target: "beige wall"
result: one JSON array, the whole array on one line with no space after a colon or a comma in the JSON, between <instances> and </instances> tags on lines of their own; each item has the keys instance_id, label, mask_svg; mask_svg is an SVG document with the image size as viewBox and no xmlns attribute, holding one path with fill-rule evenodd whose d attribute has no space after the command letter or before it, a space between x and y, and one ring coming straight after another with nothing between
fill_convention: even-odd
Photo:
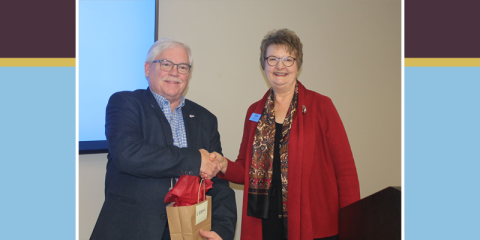
<instances>
[{"instance_id":1,"label":"beige wall","mask_svg":"<svg viewBox=\"0 0 480 240\"><path fill-rule=\"evenodd\" d=\"M243 122L248 105L260 99L269 87L262 73L258 59L260 42L266 32L275 28L289 28L295 31L304 44L304 61L299 79L307 88L331 97L344 123L352 148L360 180L361 196L365 197L386 187L401 186L401 0L367 1L363 0L341 1L277 1L265 0L257 1L235 0L186 0L172 1L160 1L159 14L159 37L170 36L178 38L189 44L192 49L194 64L191 80L185 96L212 111L218 118L224 155L233 159L237 156L243 129ZM80 155L79 169L80 173L80 240L88 239L102 204L106 158L106 154ZM242 186L232 185L237 195L238 212L241 213ZM241 225L239 215L238 230ZM239 240L239 230L235 238ZM145 81L140 76L138 81Z\"/></svg>"}]
</instances>

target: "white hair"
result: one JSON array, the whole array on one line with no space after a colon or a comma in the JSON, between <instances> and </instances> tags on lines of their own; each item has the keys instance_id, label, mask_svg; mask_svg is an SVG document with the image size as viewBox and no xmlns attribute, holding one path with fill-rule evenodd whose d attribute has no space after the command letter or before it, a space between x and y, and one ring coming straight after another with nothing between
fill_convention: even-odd
<instances>
[{"instance_id":1,"label":"white hair","mask_svg":"<svg viewBox=\"0 0 480 240\"><path fill-rule=\"evenodd\" d=\"M150 63L154 61L155 57L162 53L164 51L170 49L174 47L181 47L185 49L188 54L189 59L189 63L191 66L193 61L190 47L185 43L184 42L174 38L169 37L165 37L158 40L151 46L147 54L146 61Z\"/></svg>"}]
</instances>

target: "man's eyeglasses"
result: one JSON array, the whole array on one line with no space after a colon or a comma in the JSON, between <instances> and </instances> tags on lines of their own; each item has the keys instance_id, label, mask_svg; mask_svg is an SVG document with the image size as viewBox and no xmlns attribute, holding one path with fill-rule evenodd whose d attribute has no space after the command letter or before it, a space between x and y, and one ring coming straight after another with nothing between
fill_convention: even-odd
<instances>
[{"instance_id":1,"label":"man's eyeglasses","mask_svg":"<svg viewBox=\"0 0 480 240\"><path fill-rule=\"evenodd\" d=\"M168 72L172 70L175 65L177 65L177 69L179 73L184 74L188 74L191 68L192 67L188 64L182 63L178 64L174 64L174 63L168 60L157 60L152 62L153 63L157 62L161 64L160 65L161 70L166 71Z\"/></svg>"},{"instance_id":2,"label":"man's eyeglasses","mask_svg":"<svg viewBox=\"0 0 480 240\"><path fill-rule=\"evenodd\" d=\"M296 59L290 56L285 56L287 57L280 58L273 56L268 56L270 57L266 57L265 59L268 65L272 66L273 67L277 65L280 59L282 59L283 64L287 67L289 67L293 65Z\"/></svg>"}]
</instances>

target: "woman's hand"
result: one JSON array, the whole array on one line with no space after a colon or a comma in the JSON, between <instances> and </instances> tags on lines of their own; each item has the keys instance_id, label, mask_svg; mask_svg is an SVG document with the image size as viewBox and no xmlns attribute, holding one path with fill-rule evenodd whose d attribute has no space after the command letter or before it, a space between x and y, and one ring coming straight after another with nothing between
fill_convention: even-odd
<instances>
[{"instance_id":1,"label":"woman's hand","mask_svg":"<svg viewBox=\"0 0 480 240\"><path fill-rule=\"evenodd\" d=\"M212 152L211 154L210 152L210 161L216 161L220 166L220 170L218 170L224 174L225 174L228 164L228 162L225 157L224 157L220 154L216 152Z\"/></svg>"},{"instance_id":2,"label":"woman's hand","mask_svg":"<svg viewBox=\"0 0 480 240\"><path fill-rule=\"evenodd\" d=\"M222 239L216 232L212 231L207 231L200 229L199 232L201 236L207 238L209 240L222 240Z\"/></svg>"}]
</instances>

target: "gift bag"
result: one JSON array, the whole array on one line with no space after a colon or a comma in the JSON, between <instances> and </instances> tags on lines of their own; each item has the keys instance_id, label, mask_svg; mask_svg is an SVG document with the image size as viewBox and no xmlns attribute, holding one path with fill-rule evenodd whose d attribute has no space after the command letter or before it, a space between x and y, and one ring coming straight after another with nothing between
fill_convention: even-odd
<instances>
[{"instance_id":1,"label":"gift bag","mask_svg":"<svg viewBox=\"0 0 480 240\"><path fill-rule=\"evenodd\" d=\"M199 177L185 175L180 177L176 185L167 195L165 199L165 204L175 199L176 202L173 202L166 206L169 227L171 238L173 240L194 240L205 239L199 235L199 229L210 231L211 229L211 216L212 200L211 196L206 196L206 190L212 187L212 181L208 180L203 180L198 184ZM192 193L197 194L196 202L195 204L188 203L191 199ZM177 202L181 202L184 206L178 206ZM195 191L192 191L193 187L195 187ZM206 181L210 181L206 185ZM181 198L183 194L185 198Z\"/></svg>"}]
</instances>

